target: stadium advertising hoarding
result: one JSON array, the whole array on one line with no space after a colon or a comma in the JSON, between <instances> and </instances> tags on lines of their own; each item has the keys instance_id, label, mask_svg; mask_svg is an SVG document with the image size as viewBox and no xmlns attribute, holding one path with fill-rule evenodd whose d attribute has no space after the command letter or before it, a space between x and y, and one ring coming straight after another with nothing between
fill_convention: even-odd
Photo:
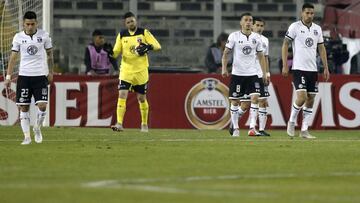
<instances>
[{"instance_id":1,"label":"stadium advertising hoarding","mask_svg":"<svg viewBox=\"0 0 360 203\"><path fill-rule=\"evenodd\" d=\"M227 126L229 122L227 91L226 86L229 82L229 77L225 79L218 75L210 74L150 74L148 98L150 106L149 119L150 128L187 128L210 129L221 129ZM49 125L54 126L109 126L116 122L117 85L119 81L114 77L66 76L55 76L54 81L51 85L50 98L50 110ZM319 93L315 100L312 123L312 128L317 129L341 129L360 129L360 75L333 75L330 82L319 82ZM285 128L290 112L291 103L295 97L290 78L284 78L278 75L271 76L269 107L268 111L269 115L268 128ZM124 124L125 128L140 128L140 113L138 107L138 103L134 94L130 94L127 103L127 109ZM0 97L0 109L8 115L1 121L1 125L7 123L13 126L17 121L18 110L13 100L7 99L3 93ZM247 114L240 119L240 127L245 128L249 122ZM0 88L3 89L3 82L0 82ZM14 83L11 88L15 89Z\"/></svg>"}]
</instances>

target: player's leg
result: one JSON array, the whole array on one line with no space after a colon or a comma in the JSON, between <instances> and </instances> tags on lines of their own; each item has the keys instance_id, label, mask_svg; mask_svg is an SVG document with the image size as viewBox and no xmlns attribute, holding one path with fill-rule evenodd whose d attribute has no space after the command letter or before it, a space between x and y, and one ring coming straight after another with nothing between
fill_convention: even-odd
<instances>
[{"instance_id":1,"label":"player's leg","mask_svg":"<svg viewBox=\"0 0 360 203\"><path fill-rule=\"evenodd\" d=\"M146 94L137 93L137 98L139 103L139 107L141 115L141 132L148 132L148 120L149 106L146 98Z\"/></svg>"},{"instance_id":2,"label":"player's leg","mask_svg":"<svg viewBox=\"0 0 360 203\"><path fill-rule=\"evenodd\" d=\"M241 90L241 83L242 77L234 75L231 75L231 77L229 87L229 93L230 107L231 123L229 129L229 131L230 135L235 137L239 136L239 125L238 123L241 112L242 112L240 106Z\"/></svg>"},{"instance_id":3,"label":"player's leg","mask_svg":"<svg viewBox=\"0 0 360 203\"><path fill-rule=\"evenodd\" d=\"M123 131L123 121L126 110L126 101L128 94L128 92L132 85L128 82L123 80L120 80L118 90L119 88L119 96L118 98L116 111L117 115L117 123L111 127L113 131L119 131L117 132Z\"/></svg>"},{"instance_id":4,"label":"player's leg","mask_svg":"<svg viewBox=\"0 0 360 203\"><path fill-rule=\"evenodd\" d=\"M250 102L251 100L249 115L250 122L248 134L250 136L258 136L259 134L256 130L256 122L258 114L258 102L261 90L260 89L260 84L258 76L251 76L247 77L247 90L246 94L249 95L250 95Z\"/></svg>"},{"instance_id":5,"label":"player's leg","mask_svg":"<svg viewBox=\"0 0 360 203\"><path fill-rule=\"evenodd\" d=\"M43 125L46 116L46 112L48 97L48 86L47 88L48 82L46 76L39 76L37 77L33 77L31 80L33 81L30 83L34 84L32 90L33 88L33 93L35 101L35 103L37 107L37 113L35 122L33 128L34 136L36 144L37 143L41 143L43 139L42 136L41 129L40 129Z\"/></svg>"},{"instance_id":6,"label":"player's leg","mask_svg":"<svg viewBox=\"0 0 360 203\"><path fill-rule=\"evenodd\" d=\"M139 73L134 76L134 81L135 85L133 87L134 90L137 94L137 98L138 100L141 117L141 132L148 132L148 123L149 105L146 96L146 95L148 88L149 75L147 70Z\"/></svg>"},{"instance_id":7,"label":"player's leg","mask_svg":"<svg viewBox=\"0 0 360 203\"><path fill-rule=\"evenodd\" d=\"M267 108L268 104L267 97L271 96L270 95L268 91L268 87L266 86L265 85L263 81L261 81L261 93L259 99L259 111L258 115L259 119L259 132L261 136L270 136L270 134L265 131L265 129L267 121Z\"/></svg>"},{"instance_id":8,"label":"player's leg","mask_svg":"<svg viewBox=\"0 0 360 203\"><path fill-rule=\"evenodd\" d=\"M296 69L293 73L293 84L296 90L296 99L292 105L291 110L290 116L287 127L287 133L290 137L294 137L295 135L295 123L296 123L299 112L301 109L307 98L306 84L306 80L304 75L302 71L298 71Z\"/></svg>"},{"instance_id":9,"label":"player's leg","mask_svg":"<svg viewBox=\"0 0 360 203\"><path fill-rule=\"evenodd\" d=\"M313 112L313 106L315 97L318 91L317 84L318 79L317 74L318 73L313 73L311 72L306 74L307 81L307 97L304 104L303 111L303 117L301 129L300 136L304 138L313 139L317 137L312 136L308 131L308 129Z\"/></svg>"},{"instance_id":10,"label":"player's leg","mask_svg":"<svg viewBox=\"0 0 360 203\"><path fill-rule=\"evenodd\" d=\"M29 79L29 77L21 76L19 76L17 81L16 92L16 102L20 109L20 124L24 135L24 139L22 143L20 144L25 145L26 145L31 143L30 130L30 121L29 106L31 102L31 98L32 94L29 84L30 84Z\"/></svg>"}]
</instances>

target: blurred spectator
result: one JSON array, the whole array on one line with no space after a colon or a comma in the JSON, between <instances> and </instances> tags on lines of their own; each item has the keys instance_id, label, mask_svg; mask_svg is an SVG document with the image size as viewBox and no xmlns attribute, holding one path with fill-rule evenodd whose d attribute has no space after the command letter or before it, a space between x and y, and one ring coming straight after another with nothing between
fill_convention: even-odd
<instances>
[{"instance_id":1,"label":"blurred spectator","mask_svg":"<svg viewBox=\"0 0 360 203\"><path fill-rule=\"evenodd\" d=\"M349 59L349 53L347 49L347 45L342 43L342 41L340 38L336 39L324 38L324 44L326 48L329 67L329 68L332 73L341 74L343 73L343 69L342 65ZM321 63L319 61L318 64L320 72L321 72L323 68Z\"/></svg>"},{"instance_id":2,"label":"blurred spectator","mask_svg":"<svg viewBox=\"0 0 360 203\"><path fill-rule=\"evenodd\" d=\"M111 66L113 66L114 70L113 76L114 75L118 74L118 67L116 59L110 57L113 53L113 48L111 44L107 43L105 43L105 39L101 31L99 30L94 30L92 34L93 40L92 38L92 43L91 43L86 47L85 51L85 55L84 62L86 66L86 74L89 75L109 75Z\"/></svg>"},{"instance_id":3,"label":"blurred spectator","mask_svg":"<svg viewBox=\"0 0 360 203\"><path fill-rule=\"evenodd\" d=\"M224 33L222 33L218 36L217 41L217 42L211 45L208 49L205 60L205 65L208 70L208 73L219 73L221 72L222 62L222 55L225 48L225 44L226 44L228 38L228 34ZM230 67L232 64L232 55L229 55L228 67Z\"/></svg>"}]
</instances>

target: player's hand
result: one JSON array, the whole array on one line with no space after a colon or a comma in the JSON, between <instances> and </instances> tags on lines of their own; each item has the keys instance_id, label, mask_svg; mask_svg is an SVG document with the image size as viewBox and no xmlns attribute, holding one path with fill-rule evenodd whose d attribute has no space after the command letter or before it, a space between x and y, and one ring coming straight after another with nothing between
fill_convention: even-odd
<instances>
[{"instance_id":1,"label":"player's hand","mask_svg":"<svg viewBox=\"0 0 360 203\"><path fill-rule=\"evenodd\" d=\"M4 86L7 88L9 88L11 83L11 80L10 79L6 79L4 82Z\"/></svg>"},{"instance_id":2,"label":"player's hand","mask_svg":"<svg viewBox=\"0 0 360 203\"><path fill-rule=\"evenodd\" d=\"M284 66L283 65L282 71L282 75L285 77L287 77L289 72L289 68L286 66L288 65Z\"/></svg>"},{"instance_id":3,"label":"player's hand","mask_svg":"<svg viewBox=\"0 0 360 203\"><path fill-rule=\"evenodd\" d=\"M103 46L103 50L108 53L108 56L111 57L112 57L114 53L113 52L113 48L111 44L109 43L105 43Z\"/></svg>"},{"instance_id":4,"label":"player's hand","mask_svg":"<svg viewBox=\"0 0 360 203\"><path fill-rule=\"evenodd\" d=\"M269 85L269 81L270 77L269 78L267 74L263 74L263 77L262 78L265 86L268 86Z\"/></svg>"},{"instance_id":5,"label":"player's hand","mask_svg":"<svg viewBox=\"0 0 360 203\"><path fill-rule=\"evenodd\" d=\"M324 76L325 81L328 81L330 77L330 74L328 68L326 68L325 70L324 68L323 78Z\"/></svg>"},{"instance_id":6,"label":"player's hand","mask_svg":"<svg viewBox=\"0 0 360 203\"><path fill-rule=\"evenodd\" d=\"M49 73L47 77L49 83L51 83L53 80L53 73Z\"/></svg>"},{"instance_id":7,"label":"player's hand","mask_svg":"<svg viewBox=\"0 0 360 203\"><path fill-rule=\"evenodd\" d=\"M227 68L224 69L223 67L221 75L223 76L221 77L225 77L224 78L229 76L229 74Z\"/></svg>"},{"instance_id":8,"label":"player's hand","mask_svg":"<svg viewBox=\"0 0 360 203\"><path fill-rule=\"evenodd\" d=\"M145 55L147 52L153 49L153 46L148 44L142 43L140 43L139 46L136 47L135 50L138 55L141 56Z\"/></svg>"}]
</instances>

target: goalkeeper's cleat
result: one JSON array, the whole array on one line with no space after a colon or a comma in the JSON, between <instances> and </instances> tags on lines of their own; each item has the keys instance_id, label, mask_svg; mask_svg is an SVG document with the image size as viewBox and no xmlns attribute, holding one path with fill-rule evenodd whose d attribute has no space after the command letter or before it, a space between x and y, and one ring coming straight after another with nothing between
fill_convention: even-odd
<instances>
[{"instance_id":1,"label":"goalkeeper's cleat","mask_svg":"<svg viewBox=\"0 0 360 203\"><path fill-rule=\"evenodd\" d=\"M34 125L33 129L35 142L38 143L42 143L43 137L42 139L42 134L40 128L41 127L35 127Z\"/></svg>"},{"instance_id":2,"label":"goalkeeper's cleat","mask_svg":"<svg viewBox=\"0 0 360 203\"><path fill-rule=\"evenodd\" d=\"M248 131L248 136L260 136L260 133L255 130L257 129L253 128Z\"/></svg>"},{"instance_id":3,"label":"goalkeeper's cleat","mask_svg":"<svg viewBox=\"0 0 360 203\"><path fill-rule=\"evenodd\" d=\"M149 132L148 127L148 125L141 125L141 130L139 131L145 133Z\"/></svg>"},{"instance_id":4,"label":"goalkeeper's cleat","mask_svg":"<svg viewBox=\"0 0 360 203\"><path fill-rule=\"evenodd\" d=\"M231 136L233 135L234 130L232 122L231 122L229 126L229 129L228 130Z\"/></svg>"},{"instance_id":5,"label":"goalkeeper's cleat","mask_svg":"<svg viewBox=\"0 0 360 203\"><path fill-rule=\"evenodd\" d=\"M316 139L316 137L311 135L307 130L305 131L301 131L299 135L301 137L307 139Z\"/></svg>"},{"instance_id":6,"label":"goalkeeper's cleat","mask_svg":"<svg viewBox=\"0 0 360 203\"><path fill-rule=\"evenodd\" d=\"M26 139L25 137L21 144L22 145L27 145L31 143L31 138L30 137L26 137Z\"/></svg>"},{"instance_id":7,"label":"goalkeeper's cleat","mask_svg":"<svg viewBox=\"0 0 360 203\"><path fill-rule=\"evenodd\" d=\"M240 133L239 129L234 129L233 132L232 137L239 137Z\"/></svg>"},{"instance_id":8,"label":"goalkeeper's cleat","mask_svg":"<svg viewBox=\"0 0 360 203\"><path fill-rule=\"evenodd\" d=\"M270 134L265 131L259 131L259 136L270 136Z\"/></svg>"},{"instance_id":9,"label":"goalkeeper's cleat","mask_svg":"<svg viewBox=\"0 0 360 203\"><path fill-rule=\"evenodd\" d=\"M123 126L121 125L123 124L116 123L115 125L111 126L111 128L113 131L120 132L124 130Z\"/></svg>"},{"instance_id":10,"label":"goalkeeper's cleat","mask_svg":"<svg viewBox=\"0 0 360 203\"><path fill-rule=\"evenodd\" d=\"M287 132L288 136L293 137L295 136L295 122L291 122L289 121L287 125Z\"/></svg>"}]
</instances>

